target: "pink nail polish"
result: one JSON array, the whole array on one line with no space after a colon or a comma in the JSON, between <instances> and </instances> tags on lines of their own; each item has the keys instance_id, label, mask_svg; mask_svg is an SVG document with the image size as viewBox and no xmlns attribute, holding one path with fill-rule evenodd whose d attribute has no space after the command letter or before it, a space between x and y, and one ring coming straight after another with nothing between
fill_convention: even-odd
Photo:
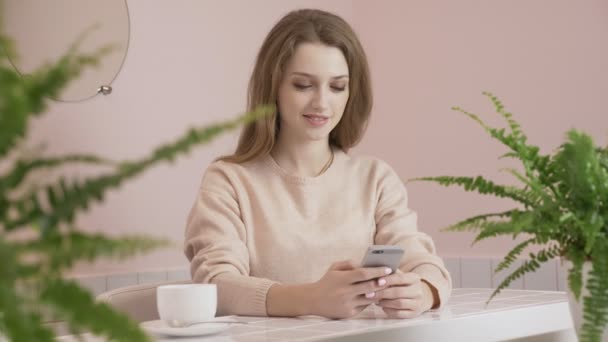
<instances>
[{"instance_id":1,"label":"pink nail polish","mask_svg":"<svg viewBox=\"0 0 608 342\"><path fill-rule=\"evenodd\" d=\"M392 273L392 269L390 268L386 268L385 270L385 274L391 274Z\"/></svg>"},{"instance_id":2,"label":"pink nail polish","mask_svg":"<svg viewBox=\"0 0 608 342\"><path fill-rule=\"evenodd\" d=\"M386 284L386 280L382 278L378 280L378 285L380 286L384 286Z\"/></svg>"},{"instance_id":3,"label":"pink nail polish","mask_svg":"<svg viewBox=\"0 0 608 342\"><path fill-rule=\"evenodd\" d=\"M376 294L374 293L376 292L369 292L371 293L366 293L365 296L367 298L374 298Z\"/></svg>"}]
</instances>

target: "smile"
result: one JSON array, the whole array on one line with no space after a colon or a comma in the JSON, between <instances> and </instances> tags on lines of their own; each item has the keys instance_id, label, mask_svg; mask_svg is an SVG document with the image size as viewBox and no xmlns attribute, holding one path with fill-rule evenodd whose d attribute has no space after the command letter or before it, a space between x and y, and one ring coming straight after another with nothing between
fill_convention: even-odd
<instances>
[{"instance_id":1,"label":"smile","mask_svg":"<svg viewBox=\"0 0 608 342\"><path fill-rule=\"evenodd\" d=\"M324 125L325 124L329 121L329 118L327 117L316 115L304 115L309 124L315 127L319 127Z\"/></svg>"}]
</instances>

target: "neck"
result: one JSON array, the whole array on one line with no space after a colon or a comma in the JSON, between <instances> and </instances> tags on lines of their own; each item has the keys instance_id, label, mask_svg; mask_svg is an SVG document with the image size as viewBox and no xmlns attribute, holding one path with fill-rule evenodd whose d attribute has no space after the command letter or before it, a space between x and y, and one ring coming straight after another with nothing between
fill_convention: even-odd
<instances>
[{"instance_id":1,"label":"neck","mask_svg":"<svg viewBox=\"0 0 608 342\"><path fill-rule=\"evenodd\" d=\"M328 141L324 140L301 143L292 143L279 139L271 152L271 155L277 164L290 173L294 175L306 177L314 177L322 173L327 167L333 157L332 151Z\"/></svg>"}]
</instances>

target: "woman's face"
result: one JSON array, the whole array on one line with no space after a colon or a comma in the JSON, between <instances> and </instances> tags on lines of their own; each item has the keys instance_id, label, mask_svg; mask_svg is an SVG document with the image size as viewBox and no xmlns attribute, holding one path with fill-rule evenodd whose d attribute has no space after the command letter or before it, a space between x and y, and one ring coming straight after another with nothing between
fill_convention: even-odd
<instances>
[{"instance_id":1,"label":"woman's face","mask_svg":"<svg viewBox=\"0 0 608 342\"><path fill-rule=\"evenodd\" d=\"M317 43L301 43L296 49L294 54L287 64L283 76L278 93L278 107L280 114L281 136L301 141L327 140L330 132L338 123L342 116L349 97L349 69L345 58L340 49Z\"/></svg>"}]
</instances>

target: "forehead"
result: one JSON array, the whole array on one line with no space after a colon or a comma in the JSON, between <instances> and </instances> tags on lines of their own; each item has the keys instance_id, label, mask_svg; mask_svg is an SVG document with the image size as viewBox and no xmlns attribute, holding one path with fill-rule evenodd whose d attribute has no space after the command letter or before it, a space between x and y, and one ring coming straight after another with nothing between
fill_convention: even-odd
<instances>
[{"instance_id":1,"label":"forehead","mask_svg":"<svg viewBox=\"0 0 608 342\"><path fill-rule=\"evenodd\" d=\"M344 75L348 75L348 64L341 50L335 47L329 46L319 43L302 43L297 46L294 54L288 62L285 72L288 74L295 72L307 73L320 78L329 78Z\"/></svg>"}]
</instances>

